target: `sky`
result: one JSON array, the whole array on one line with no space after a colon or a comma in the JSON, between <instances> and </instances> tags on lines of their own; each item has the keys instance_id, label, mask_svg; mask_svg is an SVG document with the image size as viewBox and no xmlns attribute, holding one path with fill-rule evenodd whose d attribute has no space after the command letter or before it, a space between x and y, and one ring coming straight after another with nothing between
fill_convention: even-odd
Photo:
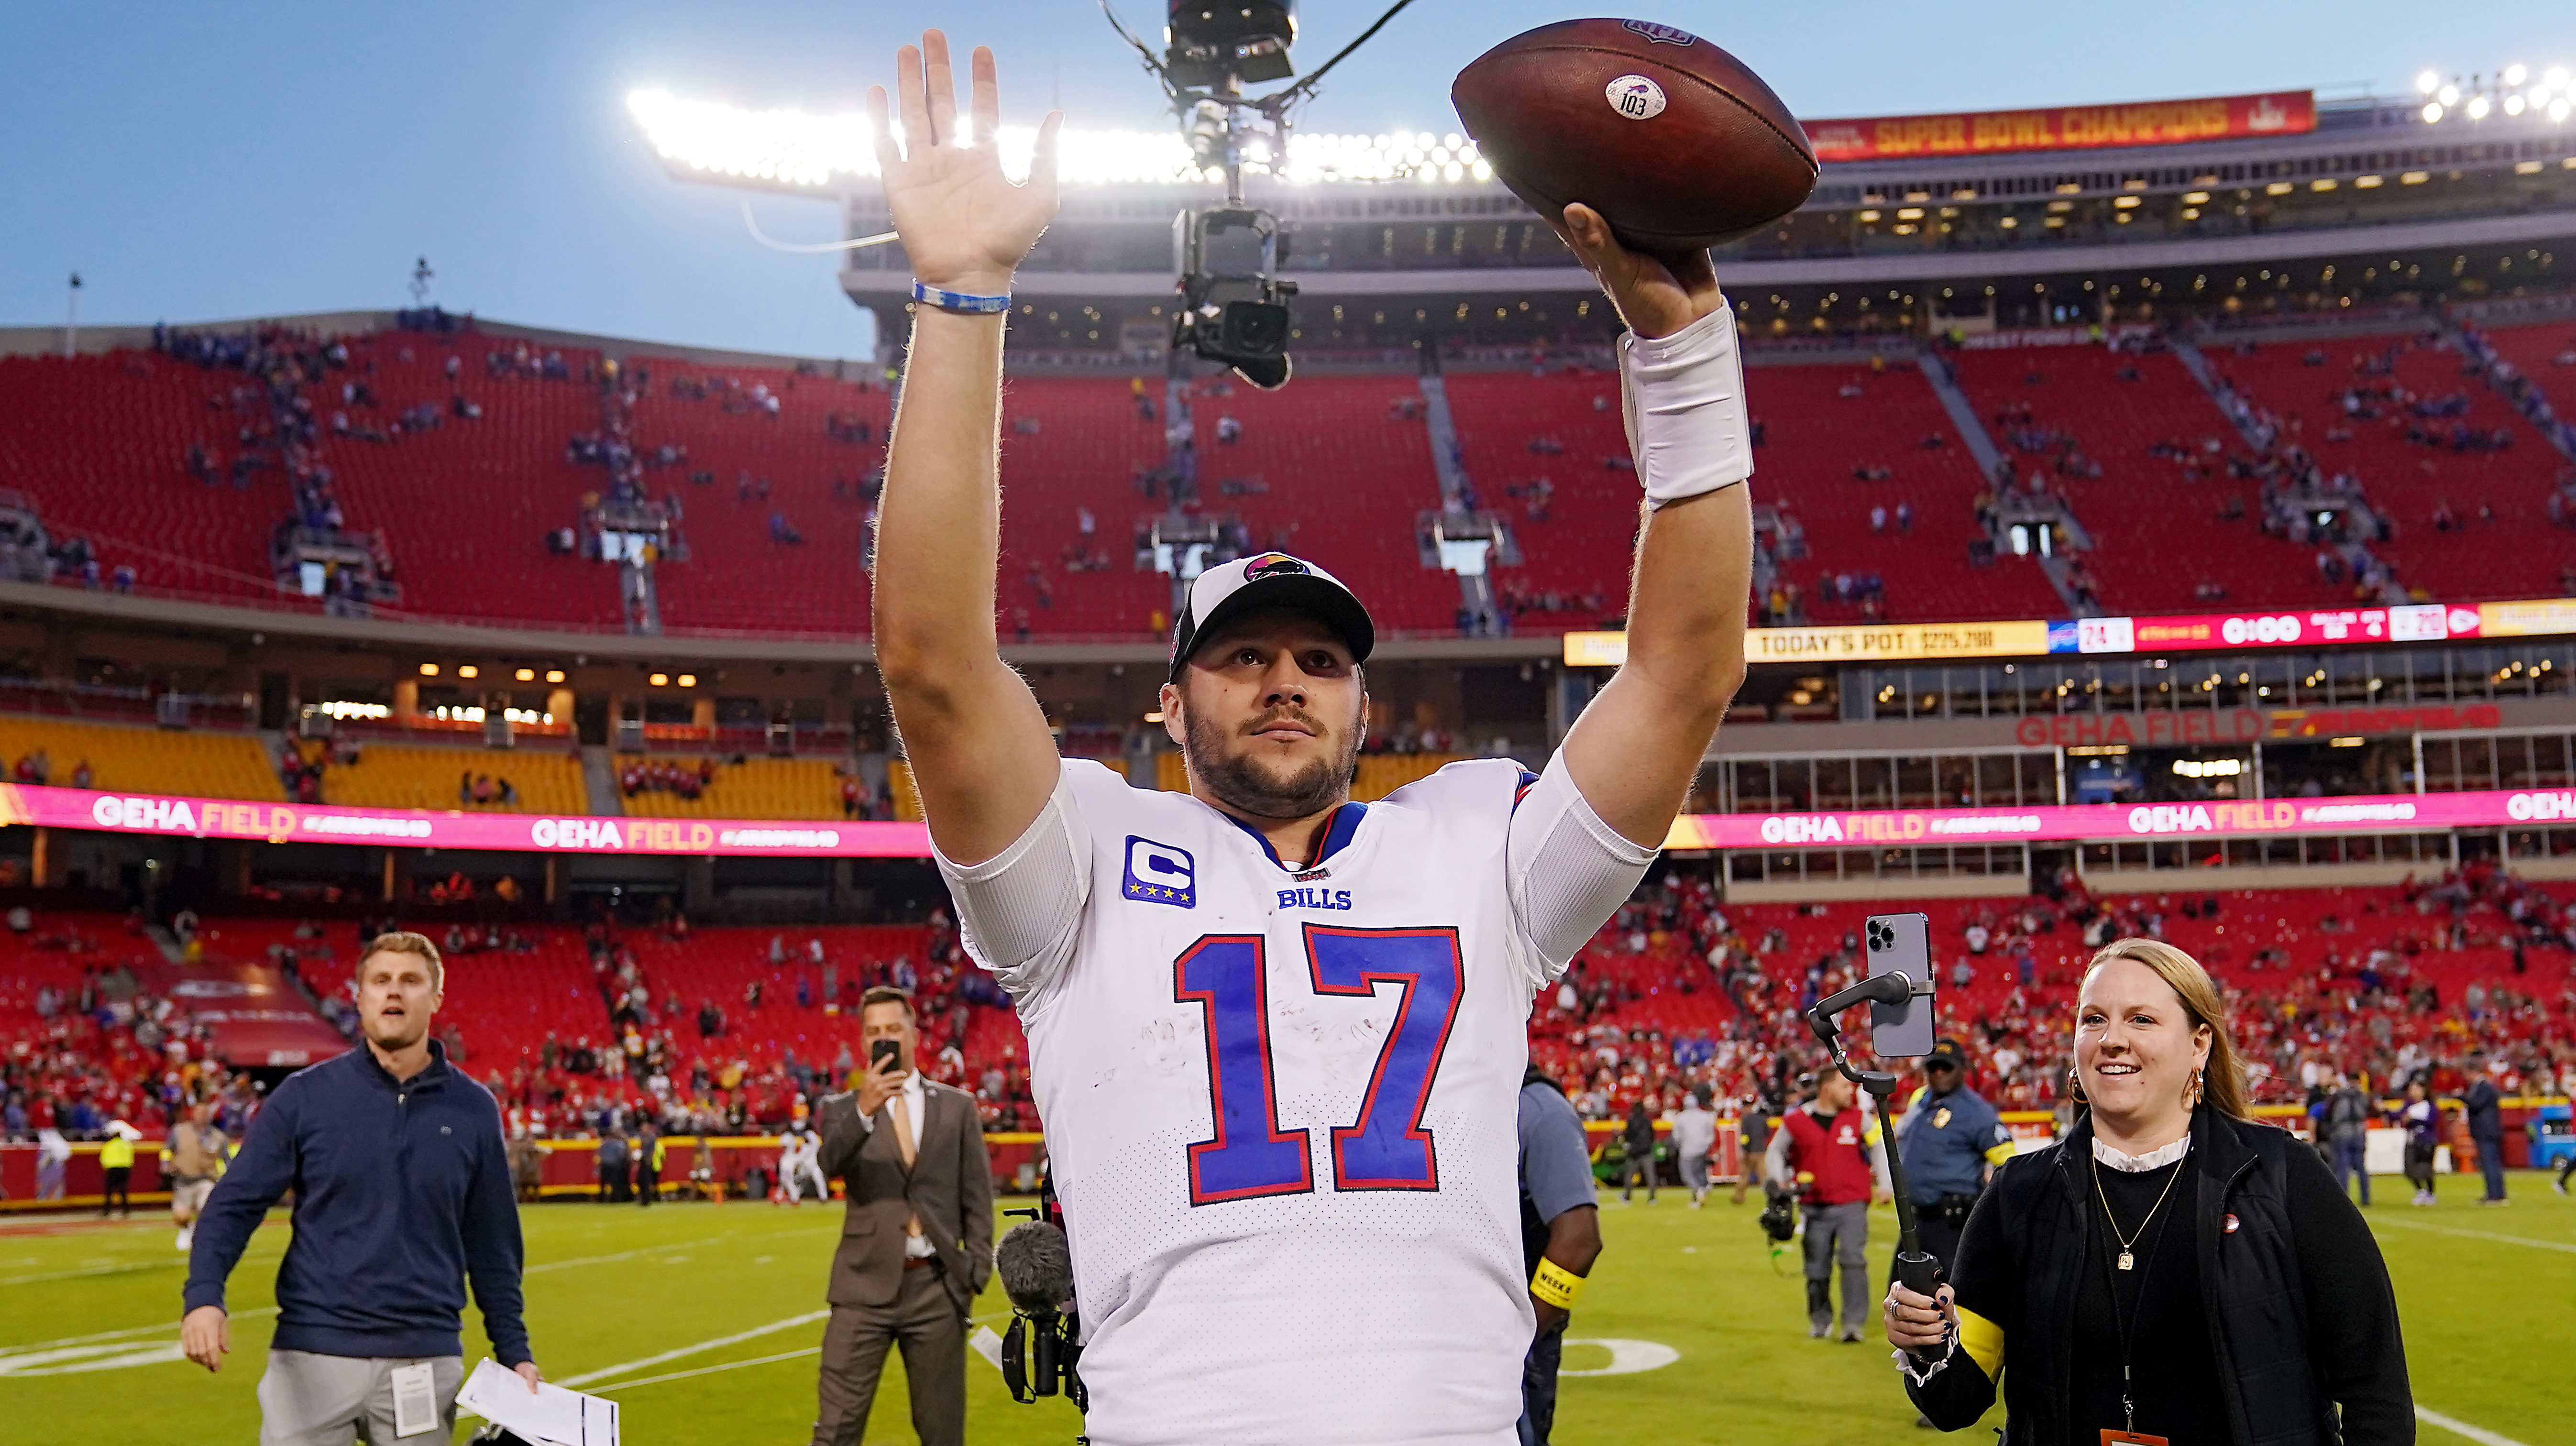
<instances>
[{"instance_id":1,"label":"sky","mask_svg":"<svg viewBox=\"0 0 2576 1446\"><path fill-rule=\"evenodd\" d=\"M428 256L436 303L522 324L669 342L825 357L867 355L871 328L833 283L833 258L766 251L745 233L739 192L675 181L653 160L624 115L623 96L641 86L750 106L852 112L924 22L998 53L1007 122L1026 123L1058 104L1077 128L1148 128L1165 124L1156 90L1089 0L930 0L909 4L517 0L413 5L10 2L0 23L0 325L61 325L75 269L83 323L180 322L404 305L414 257ZM2312 87L2324 95L2405 92L2418 71L2490 72L2511 61L2576 64L2576 7L2565 0L2480 0L2467 8L2396 0L2172 0L2142 5L2083 0L1823 0L1751 6L1660 0L1646 16L1711 38L1754 66L1798 114L1825 117L2140 99ZM1332 74L1299 123L1317 131L1453 130L1447 80L1492 43L1580 10L1533 0L1419 0ZM1387 0L1311 0L1300 9L1300 65L1316 65L1376 16ZM762 230L781 240L838 240L838 214L830 203L779 197L754 202ZM1122 0L1122 15L1150 40L1162 17L1153 0Z\"/></svg>"}]
</instances>

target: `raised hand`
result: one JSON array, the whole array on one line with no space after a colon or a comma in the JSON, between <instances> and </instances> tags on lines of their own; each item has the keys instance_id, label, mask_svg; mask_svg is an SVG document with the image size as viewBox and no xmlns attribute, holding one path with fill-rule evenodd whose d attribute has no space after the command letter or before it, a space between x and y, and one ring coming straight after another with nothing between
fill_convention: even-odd
<instances>
[{"instance_id":1,"label":"raised hand","mask_svg":"<svg viewBox=\"0 0 2576 1446\"><path fill-rule=\"evenodd\" d=\"M1703 249L1666 257L1628 249L1615 238L1606 220L1590 207L1576 202L1554 223L1560 235L1599 282L1630 329L1643 339L1667 336L1716 309L1723 303L1709 253Z\"/></svg>"},{"instance_id":2,"label":"raised hand","mask_svg":"<svg viewBox=\"0 0 2576 1446\"><path fill-rule=\"evenodd\" d=\"M995 142L1000 117L995 61L989 48L977 47L971 57L971 135L961 134L947 41L942 31L928 30L920 47L904 46L898 51L896 89L904 140L897 147L883 86L869 89L867 110L889 209L917 281L940 289L987 295L1008 292L1015 269L1052 220L1058 205L1056 150L1062 114L1051 111L1040 125L1028 180L1015 186L1001 172Z\"/></svg>"}]
</instances>

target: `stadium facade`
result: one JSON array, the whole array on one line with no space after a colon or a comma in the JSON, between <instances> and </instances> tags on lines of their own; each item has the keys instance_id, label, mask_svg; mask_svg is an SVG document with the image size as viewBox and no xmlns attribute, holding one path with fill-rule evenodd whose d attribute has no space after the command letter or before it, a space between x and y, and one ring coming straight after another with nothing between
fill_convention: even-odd
<instances>
[{"instance_id":1,"label":"stadium facade","mask_svg":"<svg viewBox=\"0 0 2576 1446\"><path fill-rule=\"evenodd\" d=\"M2363 584L2317 591L2306 543L2211 562L2202 608L2086 573L2192 546L2072 495L1977 510L1964 564L1945 551L2011 445L1999 387L1959 357L2202 359L2250 341L2322 354L2458 344L2464 327L2576 335L2558 252L2576 245L2576 127L2545 104L2430 120L2425 99L2323 101L2299 93L2208 102L2164 144L2115 144L2128 117L2052 112L1843 123L1808 207L1719 258L1756 343L1754 392L1778 391L1768 469L1791 456L1791 411L1899 375L1959 478L1938 562L1867 551L1865 495L1797 484L1813 546L1766 513L1771 578L1804 582L1810 601L1765 618L1746 695L1713 749L1676 851L1715 854L1722 887L1741 900L2018 894L2070 867L2099 890L2388 883L2488 854L2535 878L2576 878L2576 611L2543 564L2576 554L2565 530L2472 536L2392 527L2374 544L2342 529L2363 504L2305 498ZM430 602L423 574L478 565L470 521L363 519L400 560L401 596L320 597L295 578L359 565L353 541L188 565L250 581L219 588L149 562L152 541L81 521L76 489L149 499L179 458L106 446L69 474L27 466L42 430L22 416L7 511L16 562L0 593L10 760L45 750L56 777L23 785L0 849L45 884L181 877L220 896L315 879L389 899L448 872L538 880L541 900L672 898L700 917L884 917L932 897L899 761L865 638L864 580L837 613L804 606L769 537L714 526L733 476L655 483L627 509L568 487L527 517L573 545L527 577L603 599L595 608ZM1514 403L1461 401L1484 379L1533 376L1599 419L1598 364L1615 325L1583 270L1455 136L1343 138L1341 171L1253 180L1288 232L1301 374L1255 426L1322 436L1353 413L1297 410L1305 386L1428 428L1385 472L1344 478L1326 455L1272 450L1241 506L1277 489L1345 575L1401 596L1371 674L1379 741L1362 781L1384 789L1451 754L1545 755L1616 658L1623 536L1586 543L1589 573L1513 590L1564 551L1512 478L1463 476ZM1140 786L1175 786L1178 760L1151 719L1169 587L1229 543L1217 499L1160 492L1181 449L1215 482L1218 422L1252 406L1168 351L1172 216L1215 191L1102 163L1021 275L1012 364L1032 440L1134 406L1149 430L1080 465L1146 494L1018 556L1053 622L1006 576L1001 632L1073 751L1122 760ZM743 357L435 317L287 318L285 334L367 335L366 368L458 354L470 392L511 388L527 351L646 368L648 394L694 378L771 398L832 386L834 437L852 442L830 570L859 573L892 364ZM71 727L233 740L263 766L238 793L280 813L205 814L222 790L161 770L45 802L93 735ZM438 778L515 774L523 802L406 811L415 782L297 801L278 759L347 744L430 751ZM887 229L882 198L854 168L794 167L674 141L645 124L674 176L834 197L853 240ZM761 813L602 824L668 803L626 785L656 758L779 777ZM2572 460L2528 406L2512 420L2512 477L2459 460L2456 506L2511 488L2536 522ZM2190 446L2260 449L2235 388L2194 368L2146 412ZM80 360L50 360L58 334L9 335L10 367L170 369L166 340L90 330ZM908 275L896 247L852 250L838 282L898 338ZM2423 566L2442 586L2368 570L2409 548L2533 552L2520 572ZM637 415L632 442L716 451L723 425ZM764 510L771 471L811 466L745 454L739 506ZM1005 462L1015 506L1071 510L1072 500ZM1826 471L1861 476L1906 433L1831 453ZM1904 596L1825 596L1885 569ZM496 443L467 464L507 477L524 455ZM1353 497L1412 489L1357 521ZM792 397L787 417L811 429L822 404ZM62 546L90 537L88 586ZM2176 490L2174 524L2207 499ZM94 565L137 558L131 583Z\"/></svg>"}]
</instances>

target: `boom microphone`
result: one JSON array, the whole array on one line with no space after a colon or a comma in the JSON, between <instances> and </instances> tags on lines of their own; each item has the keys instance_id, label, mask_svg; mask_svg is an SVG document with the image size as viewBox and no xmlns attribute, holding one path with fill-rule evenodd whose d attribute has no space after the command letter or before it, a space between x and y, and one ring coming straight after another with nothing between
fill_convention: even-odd
<instances>
[{"instance_id":1,"label":"boom microphone","mask_svg":"<svg viewBox=\"0 0 2576 1446\"><path fill-rule=\"evenodd\" d=\"M1035 1316L1061 1311L1074 1297L1075 1288L1067 1238L1063 1230L1051 1223L1033 1220L1016 1225L1002 1236L995 1249L995 1266L1004 1290L1018 1310Z\"/></svg>"}]
</instances>

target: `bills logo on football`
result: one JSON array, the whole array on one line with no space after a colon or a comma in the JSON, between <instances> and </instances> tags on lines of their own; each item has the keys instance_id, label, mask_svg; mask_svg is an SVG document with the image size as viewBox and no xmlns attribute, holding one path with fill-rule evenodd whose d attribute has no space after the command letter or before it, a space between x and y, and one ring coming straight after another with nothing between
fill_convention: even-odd
<instances>
[{"instance_id":1,"label":"bills logo on football","mask_svg":"<svg viewBox=\"0 0 2576 1446\"><path fill-rule=\"evenodd\" d=\"M1127 899L1171 905L1186 909L1194 908L1194 860L1188 851L1132 835L1125 839L1125 860L1122 896Z\"/></svg>"}]
</instances>

